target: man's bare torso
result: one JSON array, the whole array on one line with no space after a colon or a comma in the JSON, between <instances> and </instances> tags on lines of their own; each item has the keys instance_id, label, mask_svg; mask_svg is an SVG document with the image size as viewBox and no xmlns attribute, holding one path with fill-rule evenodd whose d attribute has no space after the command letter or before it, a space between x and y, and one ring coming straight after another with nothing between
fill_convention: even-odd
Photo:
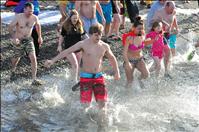
<instances>
[{"instance_id":1,"label":"man's bare torso","mask_svg":"<svg viewBox=\"0 0 199 132\"><path fill-rule=\"evenodd\" d=\"M81 15L87 18L91 19L95 18L96 14L96 3L98 2L90 0L85 0L87 1L82 1L80 5L80 11Z\"/></svg>"},{"instance_id":2,"label":"man's bare torso","mask_svg":"<svg viewBox=\"0 0 199 132\"><path fill-rule=\"evenodd\" d=\"M90 43L89 39L86 40L82 42L83 47L82 51L83 50L82 56L83 66L82 71L86 72L93 73L101 72L102 68L102 64L103 58L107 50L106 45L103 41L101 41L97 44Z\"/></svg>"},{"instance_id":3,"label":"man's bare torso","mask_svg":"<svg viewBox=\"0 0 199 132\"><path fill-rule=\"evenodd\" d=\"M36 17L37 16L33 15L28 18L23 14L25 13L20 13L22 14L19 14L15 17L17 17L16 34L16 36L18 39L22 39L28 37L30 37L32 32L33 26L35 25L36 21Z\"/></svg>"}]
</instances>

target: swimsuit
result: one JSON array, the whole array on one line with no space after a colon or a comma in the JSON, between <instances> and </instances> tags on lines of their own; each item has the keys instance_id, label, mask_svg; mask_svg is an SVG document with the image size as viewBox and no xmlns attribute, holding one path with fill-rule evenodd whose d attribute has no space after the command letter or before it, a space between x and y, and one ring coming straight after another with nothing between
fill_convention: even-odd
<instances>
[{"instance_id":1,"label":"swimsuit","mask_svg":"<svg viewBox=\"0 0 199 132\"><path fill-rule=\"evenodd\" d=\"M129 50L134 51L139 50L144 48L144 43L143 43L139 46L138 47L133 44L129 45ZM139 57L141 58L133 58L129 59L129 62L136 67L137 64L142 60L143 60L143 57Z\"/></svg>"},{"instance_id":2,"label":"swimsuit","mask_svg":"<svg viewBox=\"0 0 199 132\"><path fill-rule=\"evenodd\" d=\"M35 53L35 47L34 49L33 39L30 37L25 38L20 40L20 44L16 45L14 45L16 44L12 45L12 49L14 53L14 57L20 57L24 55L24 54L28 55L30 53Z\"/></svg>"},{"instance_id":3,"label":"swimsuit","mask_svg":"<svg viewBox=\"0 0 199 132\"><path fill-rule=\"evenodd\" d=\"M104 78L102 72L96 73L95 74L93 73L81 72L80 75L80 99L82 103L90 103L92 99L92 94L93 92L96 100L96 101L100 100L101 101L107 101L107 88L106 90L105 85Z\"/></svg>"},{"instance_id":4,"label":"swimsuit","mask_svg":"<svg viewBox=\"0 0 199 132\"><path fill-rule=\"evenodd\" d=\"M176 34L171 34L169 38L169 47L173 49L177 48L176 47L175 43L176 45Z\"/></svg>"},{"instance_id":5,"label":"swimsuit","mask_svg":"<svg viewBox=\"0 0 199 132\"><path fill-rule=\"evenodd\" d=\"M156 56L160 59L162 59L163 55L164 43L163 39L163 35L157 33L153 31L152 31L146 35L146 39L147 38L155 39L158 34L159 36L158 40L155 40L153 44L152 45L151 52L152 56Z\"/></svg>"}]
</instances>

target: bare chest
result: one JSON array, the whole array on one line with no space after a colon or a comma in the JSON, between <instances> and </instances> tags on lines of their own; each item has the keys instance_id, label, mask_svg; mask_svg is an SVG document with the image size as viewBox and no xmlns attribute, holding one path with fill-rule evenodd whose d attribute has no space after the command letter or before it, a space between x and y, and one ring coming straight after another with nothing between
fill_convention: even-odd
<instances>
[{"instance_id":1,"label":"bare chest","mask_svg":"<svg viewBox=\"0 0 199 132\"><path fill-rule=\"evenodd\" d=\"M34 24L35 26L35 21L32 19L23 19L19 20L18 24L18 28L22 30L25 29L29 29L33 28Z\"/></svg>"},{"instance_id":2,"label":"bare chest","mask_svg":"<svg viewBox=\"0 0 199 132\"><path fill-rule=\"evenodd\" d=\"M97 47L89 47L84 50L85 57L86 56L90 58L99 58L103 57L105 53L105 49L101 48L103 47L95 46Z\"/></svg>"}]
</instances>

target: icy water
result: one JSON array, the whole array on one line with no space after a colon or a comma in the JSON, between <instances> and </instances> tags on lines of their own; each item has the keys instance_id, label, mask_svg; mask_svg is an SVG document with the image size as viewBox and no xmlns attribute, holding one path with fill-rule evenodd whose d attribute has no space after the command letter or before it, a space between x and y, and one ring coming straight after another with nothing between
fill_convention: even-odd
<instances>
[{"instance_id":1,"label":"icy water","mask_svg":"<svg viewBox=\"0 0 199 132\"><path fill-rule=\"evenodd\" d=\"M199 132L199 57L197 53L191 61L187 61L187 56L190 51L193 50L193 41L186 43L179 39L178 44L181 48L177 48L177 56L173 59L172 72L173 79L164 78L162 74L157 80L152 73L151 77L144 82L145 87L141 88L137 79L139 74L136 70L134 84L132 88L128 89L125 88L125 78L124 71L122 67L122 63L119 63L121 71L121 80L117 81L114 81L112 76L105 74L106 81L109 93L109 98L107 103L108 113L108 132ZM46 132L97 132L97 124L89 119L85 114L82 114L82 107L79 100L79 91L75 92L72 92L71 87L73 84L69 70L70 69L60 69L60 70L40 78L46 82L45 85L39 88L30 87L30 80L20 80L14 83L9 83L2 86L1 95L1 122L2 132L35 132L39 131ZM95 114L97 106L94 99L92 103L92 112ZM193 36L191 31L188 35L190 39L195 40L189 36ZM152 61L148 60L148 64L151 65Z\"/></svg>"},{"instance_id":2,"label":"icy water","mask_svg":"<svg viewBox=\"0 0 199 132\"><path fill-rule=\"evenodd\" d=\"M135 75L135 80L132 88L128 89L125 88L125 75L122 66L122 62L119 63L121 71L121 80L117 81L114 81L112 76L105 74L106 81L109 96L107 104L108 114L108 132L199 132L199 53L199 49L195 52L197 53L191 61L187 61L187 56L194 48L195 38L199 37L191 32L184 37L191 41L188 42L181 38L178 38L177 45L177 54L173 61L171 71L172 79L164 78L162 74L157 80L152 73L150 78L145 81L145 87L141 89L137 78L139 74L136 70ZM83 109L79 100L79 91L72 92L71 87L75 84L71 80L72 76L69 71L69 69L61 69L48 75L40 77L40 79L46 82L42 87L37 88L30 86L30 80L20 79L17 82L1 85L1 131L4 132L81 132L97 132L97 124L89 119L83 112ZM95 114L97 110L97 105L93 99L91 106L92 108L91 112ZM150 58L147 62L149 67L152 62Z\"/></svg>"}]
</instances>

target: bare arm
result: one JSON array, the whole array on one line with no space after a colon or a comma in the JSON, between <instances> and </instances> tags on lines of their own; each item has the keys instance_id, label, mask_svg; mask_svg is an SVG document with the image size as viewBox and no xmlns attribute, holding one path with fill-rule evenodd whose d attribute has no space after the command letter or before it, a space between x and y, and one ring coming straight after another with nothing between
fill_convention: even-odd
<instances>
[{"instance_id":1,"label":"bare arm","mask_svg":"<svg viewBox=\"0 0 199 132\"><path fill-rule=\"evenodd\" d=\"M130 42L130 37L127 37L126 40L126 42L124 46L123 53L124 62L127 63L129 63L129 60L127 55L128 53L128 49Z\"/></svg>"},{"instance_id":2,"label":"bare arm","mask_svg":"<svg viewBox=\"0 0 199 132\"><path fill-rule=\"evenodd\" d=\"M15 17L13 21L9 24L8 28L9 34L10 34L12 38L14 38L15 32L15 30L14 30L18 22L18 15L15 15Z\"/></svg>"},{"instance_id":3,"label":"bare arm","mask_svg":"<svg viewBox=\"0 0 199 132\"><path fill-rule=\"evenodd\" d=\"M173 27L176 28L176 34L177 34L179 30L178 27L177 18L175 17L174 16Z\"/></svg>"},{"instance_id":4,"label":"bare arm","mask_svg":"<svg viewBox=\"0 0 199 132\"><path fill-rule=\"evenodd\" d=\"M59 41L57 49L58 52L61 52L62 50L62 44L64 40L64 37L61 35L59 35Z\"/></svg>"},{"instance_id":5,"label":"bare arm","mask_svg":"<svg viewBox=\"0 0 199 132\"><path fill-rule=\"evenodd\" d=\"M52 59L52 63L54 63L59 60L65 57L69 54L79 50L83 49L83 45L81 44L83 44L81 40L80 42L79 42L71 47L63 51L55 57Z\"/></svg>"},{"instance_id":6,"label":"bare arm","mask_svg":"<svg viewBox=\"0 0 199 132\"><path fill-rule=\"evenodd\" d=\"M62 17L67 18L68 16L66 12L66 4L60 3L59 6L60 12L62 16Z\"/></svg>"},{"instance_id":7,"label":"bare arm","mask_svg":"<svg viewBox=\"0 0 199 132\"><path fill-rule=\"evenodd\" d=\"M98 0L96 4L96 9L102 18L103 22L104 25L105 23L105 19L103 13L103 11L99 2Z\"/></svg>"},{"instance_id":8,"label":"bare arm","mask_svg":"<svg viewBox=\"0 0 199 132\"><path fill-rule=\"evenodd\" d=\"M36 17L36 24L35 22L36 30L39 38L40 36L41 38L41 26L37 16Z\"/></svg>"},{"instance_id":9,"label":"bare arm","mask_svg":"<svg viewBox=\"0 0 199 132\"><path fill-rule=\"evenodd\" d=\"M120 75L118 65L116 58L112 52L109 45L107 45L107 48L106 55L110 62L112 66L115 73L115 78L117 81L120 77Z\"/></svg>"},{"instance_id":10,"label":"bare arm","mask_svg":"<svg viewBox=\"0 0 199 132\"><path fill-rule=\"evenodd\" d=\"M100 4L97 0L96 7L96 8L99 13L101 17L104 17L102 9Z\"/></svg>"}]
</instances>

